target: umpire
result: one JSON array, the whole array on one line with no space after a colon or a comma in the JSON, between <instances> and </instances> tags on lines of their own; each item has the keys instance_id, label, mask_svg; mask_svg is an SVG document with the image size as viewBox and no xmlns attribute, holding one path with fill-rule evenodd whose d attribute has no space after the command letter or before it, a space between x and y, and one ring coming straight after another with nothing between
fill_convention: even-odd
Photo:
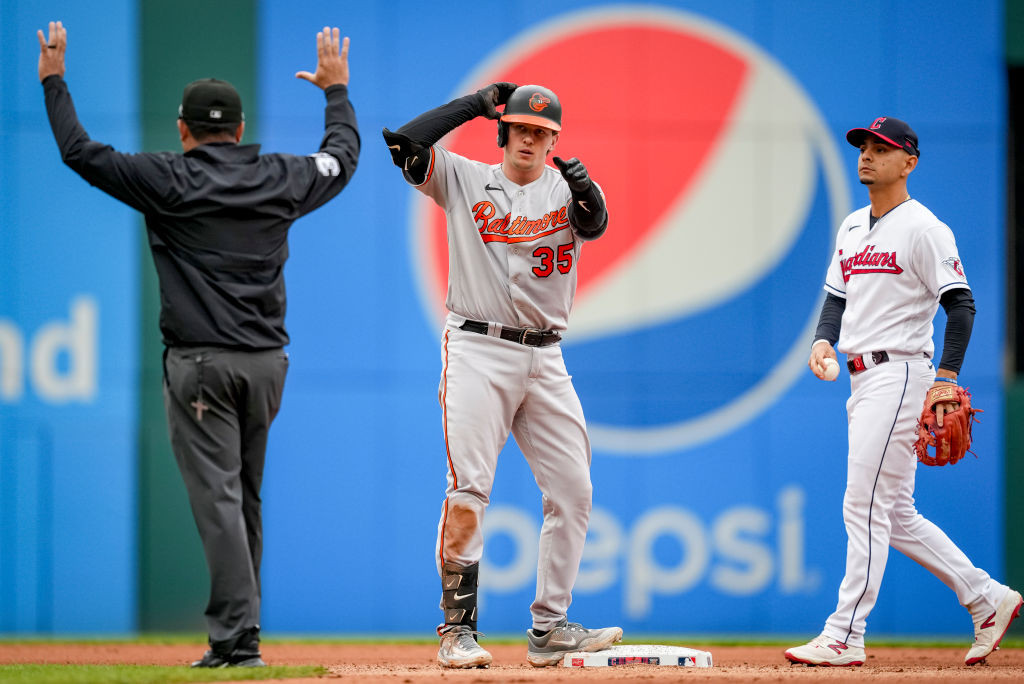
<instances>
[{"instance_id":1,"label":"umpire","mask_svg":"<svg viewBox=\"0 0 1024 684\"><path fill-rule=\"evenodd\" d=\"M288 363L283 268L288 255L287 234L294 220L328 202L343 189L355 171L360 145L355 115L348 98L348 37L339 42L339 30L326 27L317 36L317 70L295 74L325 90L325 133L318 152L308 157L260 153L259 145L240 145L245 123L240 98L231 84L213 79L198 80L185 87L177 123L184 153L124 154L90 139L79 122L64 77L67 34L61 22L49 23L49 41L38 31L41 52L38 67L51 127L65 164L94 186L143 213L160 287L160 323L164 344L164 398L172 447L186 487L212 579L206 614L210 648L192 667L263 666L259 648L262 535L260 492L268 432L280 404Z\"/></svg>"}]
</instances>

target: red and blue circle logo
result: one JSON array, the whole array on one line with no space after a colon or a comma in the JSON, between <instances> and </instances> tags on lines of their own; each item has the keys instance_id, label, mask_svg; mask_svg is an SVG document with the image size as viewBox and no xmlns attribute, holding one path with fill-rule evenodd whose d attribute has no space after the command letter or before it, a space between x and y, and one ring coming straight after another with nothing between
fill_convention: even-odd
<instances>
[{"instance_id":1,"label":"red and blue circle logo","mask_svg":"<svg viewBox=\"0 0 1024 684\"><path fill-rule=\"evenodd\" d=\"M585 410L594 452L634 456L681 451L726 435L767 411L803 372L822 296L821 287L836 227L850 209L840 151L813 103L793 77L775 59L736 32L697 15L666 9L617 8L571 13L528 30L497 50L456 88L455 97L493 82L538 83L556 92L563 107L563 126L555 153L580 158L605 192L611 221L604 237L584 245L579 263L577 296L562 348ZM447 283L447 247L444 214L414 190L410 227L421 298L429 317L441 324ZM440 141L449 150L480 161L501 162L494 122L477 118Z\"/></svg>"}]
</instances>

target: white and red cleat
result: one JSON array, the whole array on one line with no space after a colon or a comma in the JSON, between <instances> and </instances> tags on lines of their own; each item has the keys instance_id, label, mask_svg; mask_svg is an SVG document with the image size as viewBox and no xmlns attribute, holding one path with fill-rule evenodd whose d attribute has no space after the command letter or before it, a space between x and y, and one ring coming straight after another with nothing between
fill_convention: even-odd
<instances>
[{"instance_id":1,"label":"white and red cleat","mask_svg":"<svg viewBox=\"0 0 1024 684\"><path fill-rule=\"evenodd\" d=\"M1000 643L1015 618L1019 616L1024 602L1020 593L1010 589L995 611L987 616L979 617L974 619L975 635L975 641L965 657L965 665L972 665L983 663L988 655L998 648Z\"/></svg>"},{"instance_id":2,"label":"white and red cleat","mask_svg":"<svg viewBox=\"0 0 1024 684\"><path fill-rule=\"evenodd\" d=\"M784 655L790 662L795 663L818 666L862 666L865 661L865 651L862 647L851 646L823 634L817 637L807 644L786 650Z\"/></svg>"}]
</instances>

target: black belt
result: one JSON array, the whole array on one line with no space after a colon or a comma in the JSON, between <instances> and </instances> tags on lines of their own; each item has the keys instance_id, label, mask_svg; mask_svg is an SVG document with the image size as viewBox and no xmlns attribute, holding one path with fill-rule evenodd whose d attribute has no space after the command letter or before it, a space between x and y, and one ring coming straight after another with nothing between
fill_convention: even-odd
<instances>
[{"instance_id":1,"label":"black belt","mask_svg":"<svg viewBox=\"0 0 1024 684\"><path fill-rule=\"evenodd\" d=\"M542 347L557 343L561 340L561 335L554 331L525 328L516 328L502 327L499 334L502 339L519 343L527 346ZM460 327L461 330L488 335L489 324L481 321L466 320Z\"/></svg>"},{"instance_id":2,"label":"black belt","mask_svg":"<svg viewBox=\"0 0 1024 684\"><path fill-rule=\"evenodd\" d=\"M851 374L862 372L868 368L864 363L864 359L867 355L861 356L848 356L847 364L848 370ZM889 357L886 351L875 351L870 354L870 358L874 366L889 361Z\"/></svg>"}]
</instances>

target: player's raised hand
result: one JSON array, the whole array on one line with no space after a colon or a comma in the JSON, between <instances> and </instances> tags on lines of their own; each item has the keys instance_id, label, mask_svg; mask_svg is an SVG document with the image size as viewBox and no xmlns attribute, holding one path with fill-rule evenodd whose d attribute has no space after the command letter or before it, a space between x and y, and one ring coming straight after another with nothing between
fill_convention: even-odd
<instances>
[{"instance_id":1,"label":"player's raised hand","mask_svg":"<svg viewBox=\"0 0 1024 684\"><path fill-rule=\"evenodd\" d=\"M509 82L497 82L489 85L477 91L485 110L483 116L489 119L497 119L502 115L497 111L496 107L506 104L509 97L517 88L517 84Z\"/></svg>"},{"instance_id":2,"label":"player's raised hand","mask_svg":"<svg viewBox=\"0 0 1024 684\"><path fill-rule=\"evenodd\" d=\"M585 167L579 159L574 157L566 161L555 155L552 159L569 186L570 190L579 192L587 190L591 184L591 180Z\"/></svg>"},{"instance_id":3,"label":"player's raised hand","mask_svg":"<svg viewBox=\"0 0 1024 684\"><path fill-rule=\"evenodd\" d=\"M333 85L347 85L349 81L348 55L350 40L347 36L341 41L339 28L332 28L325 26L322 31L317 33L317 65L316 72L300 71L295 74L297 78L304 79L323 89Z\"/></svg>"},{"instance_id":4,"label":"player's raised hand","mask_svg":"<svg viewBox=\"0 0 1024 684\"><path fill-rule=\"evenodd\" d=\"M67 32L60 21L54 22L50 21L48 28L48 40L41 30L36 31L41 51L38 63L38 72L40 81L51 75L58 75L63 77L65 72L65 55L67 43Z\"/></svg>"}]
</instances>

